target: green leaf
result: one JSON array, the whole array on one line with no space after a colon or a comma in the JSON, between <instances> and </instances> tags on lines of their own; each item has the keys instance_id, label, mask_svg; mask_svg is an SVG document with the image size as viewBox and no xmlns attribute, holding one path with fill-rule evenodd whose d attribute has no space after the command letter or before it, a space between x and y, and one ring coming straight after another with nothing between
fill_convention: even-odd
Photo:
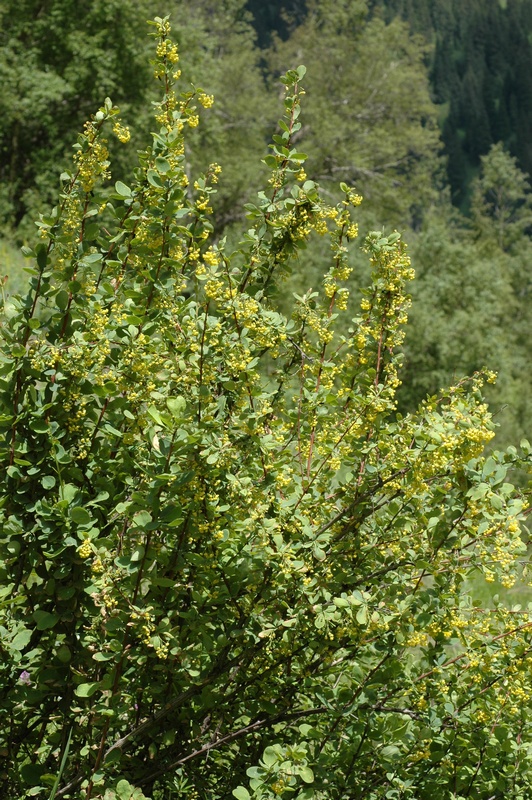
<instances>
[{"instance_id":1,"label":"green leaf","mask_svg":"<svg viewBox=\"0 0 532 800\"><path fill-rule=\"evenodd\" d=\"M135 548L132 553L130 558L132 562L136 562L141 560L145 552L145 548L142 546L138 546L140 547Z\"/></svg>"},{"instance_id":2,"label":"green leaf","mask_svg":"<svg viewBox=\"0 0 532 800\"><path fill-rule=\"evenodd\" d=\"M300 767L299 772L301 779L306 783L312 783L314 780L314 774L311 768L307 766L302 766L304 767Z\"/></svg>"},{"instance_id":3,"label":"green leaf","mask_svg":"<svg viewBox=\"0 0 532 800\"><path fill-rule=\"evenodd\" d=\"M23 781L30 786L35 786L41 783L41 777L46 770L46 769L43 765L35 764L26 764L20 768L20 774Z\"/></svg>"},{"instance_id":4,"label":"green leaf","mask_svg":"<svg viewBox=\"0 0 532 800\"><path fill-rule=\"evenodd\" d=\"M92 696L97 690L99 686L98 681L93 683L85 683L78 685L75 689L75 693L77 697L83 698L87 698Z\"/></svg>"},{"instance_id":5,"label":"green leaf","mask_svg":"<svg viewBox=\"0 0 532 800\"><path fill-rule=\"evenodd\" d=\"M35 249L36 253L37 263L40 269L43 270L46 268L48 261L48 256L47 247L43 243L39 243Z\"/></svg>"},{"instance_id":6,"label":"green leaf","mask_svg":"<svg viewBox=\"0 0 532 800\"><path fill-rule=\"evenodd\" d=\"M78 487L70 483L66 483L61 485L59 494L61 499L69 503L73 501L79 491Z\"/></svg>"},{"instance_id":7,"label":"green leaf","mask_svg":"<svg viewBox=\"0 0 532 800\"><path fill-rule=\"evenodd\" d=\"M104 763L107 765L115 764L119 762L122 755L121 748L117 747L112 750L105 756Z\"/></svg>"},{"instance_id":8,"label":"green leaf","mask_svg":"<svg viewBox=\"0 0 532 800\"><path fill-rule=\"evenodd\" d=\"M26 629L16 634L16 635L10 644L12 648L16 650L21 651L25 648L30 641L32 634L32 630Z\"/></svg>"},{"instance_id":9,"label":"green leaf","mask_svg":"<svg viewBox=\"0 0 532 800\"><path fill-rule=\"evenodd\" d=\"M152 522L152 518L151 514L147 511L140 511L133 516L132 523L135 527L140 528L145 528L148 524Z\"/></svg>"},{"instance_id":10,"label":"green leaf","mask_svg":"<svg viewBox=\"0 0 532 800\"><path fill-rule=\"evenodd\" d=\"M102 253L96 252L92 253L89 253L83 257L83 262L86 263L91 264L100 262L103 258Z\"/></svg>"},{"instance_id":11,"label":"green leaf","mask_svg":"<svg viewBox=\"0 0 532 800\"><path fill-rule=\"evenodd\" d=\"M56 295L56 303L57 307L61 310L65 310L67 308L69 300L69 294L66 290L62 289L62 290L58 291Z\"/></svg>"},{"instance_id":12,"label":"green leaf","mask_svg":"<svg viewBox=\"0 0 532 800\"><path fill-rule=\"evenodd\" d=\"M400 749L394 745L387 745L381 749L380 753L382 757L386 760L395 760L400 754Z\"/></svg>"},{"instance_id":13,"label":"green leaf","mask_svg":"<svg viewBox=\"0 0 532 800\"><path fill-rule=\"evenodd\" d=\"M79 525L86 525L92 522L92 518L90 514L82 507L78 506L70 509L70 514L72 521Z\"/></svg>"},{"instance_id":14,"label":"green leaf","mask_svg":"<svg viewBox=\"0 0 532 800\"><path fill-rule=\"evenodd\" d=\"M233 796L239 800L250 800L250 795L248 791L245 787L241 785L232 790Z\"/></svg>"},{"instance_id":15,"label":"green leaf","mask_svg":"<svg viewBox=\"0 0 532 800\"><path fill-rule=\"evenodd\" d=\"M361 606L357 612L356 617L357 622L362 625L365 625L367 622L367 607L365 606Z\"/></svg>"},{"instance_id":16,"label":"green leaf","mask_svg":"<svg viewBox=\"0 0 532 800\"><path fill-rule=\"evenodd\" d=\"M122 197L131 197L132 193L131 189L125 184L121 181L117 181L115 184L115 189L116 193Z\"/></svg>"},{"instance_id":17,"label":"green leaf","mask_svg":"<svg viewBox=\"0 0 532 800\"><path fill-rule=\"evenodd\" d=\"M349 606L349 602L344 598L338 597L339 598L334 598L333 601L336 606L340 608L344 608Z\"/></svg>"},{"instance_id":18,"label":"green leaf","mask_svg":"<svg viewBox=\"0 0 532 800\"><path fill-rule=\"evenodd\" d=\"M184 398L180 396L166 398L167 406L170 412L175 419L181 419L186 408L186 402Z\"/></svg>"},{"instance_id":19,"label":"green leaf","mask_svg":"<svg viewBox=\"0 0 532 800\"><path fill-rule=\"evenodd\" d=\"M271 767L274 764L278 762L278 753L274 748L270 746L265 749L263 753L262 759L264 763L267 767Z\"/></svg>"},{"instance_id":20,"label":"green leaf","mask_svg":"<svg viewBox=\"0 0 532 800\"><path fill-rule=\"evenodd\" d=\"M44 434L49 432L49 424L43 419L38 417L30 420L30 428L35 432Z\"/></svg>"},{"instance_id":21,"label":"green leaf","mask_svg":"<svg viewBox=\"0 0 532 800\"><path fill-rule=\"evenodd\" d=\"M118 781L116 786L116 790L119 800L131 800L131 796L134 788L126 779L122 779Z\"/></svg>"},{"instance_id":22,"label":"green leaf","mask_svg":"<svg viewBox=\"0 0 532 800\"><path fill-rule=\"evenodd\" d=\"M102 427L102 431L103 430L107 433L111 434L112 436L121 438L123 436L123 432L119 430L110 424L109 423L105 423Z\"/></svg>"},{"instance_id":23,"label":"green leaf","mask_svg":"<svg viewBox=\"0 0 532 800\"><path fill-rule=\"evenodd\" d=\"M60 618L59 614L47 612L42 610L36 610L32 616L36 623L37 630L45 630L50 629L56 625Z\"/></svg>"},{"instance_id":24,"label":"green leaf","mask_svg":"<svg viewBox=\"0 0 532 800\"><path fill-rule=\"evenodd\" d=\"M61 644L57 651L57 657L61 663L69 663L72 657L71 649L65 644Z\"/></svg>"},{"instance_id":25,"label":"green leaf","mask_svg":"<svg viewBox=\"0 0 532 800\"><path fill-rule=\"evenodd\" d=\"M170 426L170 417L167 415L162 415L154 406L150 406L147 410L148 413L156 423L162 427L167 428Z\"/></svg>"},{"instance_id":26,"label":"green leaf","mask_svg":"<svg viewBox=\"0 0 532 800\"><path fill-rule=\"evenodd\" d=\"M262 159L263 163L271 169L275 169L278 165L278 157L271 155L267 155ZM256 206L251 206L250 211L257 211Z\"/></svg>"},{"instance_id":27,"label":"green leaf","mask_svg":"<svg viewBox=\"0 0 532 800\"><path fill-rule=\"evenodd\" d=\"M165 158L159 157L155 159L155 165L158 171L164 173L168 172L171 168L170 164Z\"/></svg>"},{"instance_id":28,"label":"green leaf","mask_svg":"<svg viewBox=\"0 0 532 800\"><path fill-rule=\"evenodd\" d=\"M183 518L183 511L182 507L171 504L163 509L161 515L162 520L166 525L173 526L180 523Z\"/></svg>"},{"instance_id":29,"label":"green leaf","mask_svg":"<svg viewBox=\"0 0 532 800\"><path fill-rule=\"evenodd\" d=\"M313 547L313 555L316 560L320 561L324 561L326 558L326 553L319 545L315 544Z\"/></svg>"},{"instance_id":30,"label":"green leaf","mask_svg":"<svg viewBox=\"0 0 532 800\"><path fill-rule=\"evenodd\" d=\"M156 171L152 169L148 169L147 174L147 178L149 183L156 188L163 189L164 185L159 175Z\"/></svg>"}]
</instances>

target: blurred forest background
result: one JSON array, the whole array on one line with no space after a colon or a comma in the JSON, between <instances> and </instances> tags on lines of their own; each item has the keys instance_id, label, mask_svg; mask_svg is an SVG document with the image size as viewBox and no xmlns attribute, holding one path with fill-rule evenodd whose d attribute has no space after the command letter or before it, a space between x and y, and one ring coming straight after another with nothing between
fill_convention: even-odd
<instances>
[{"instance_id":1,"label":"blurred forest background","mask_svg":"<svg viewBox=\"0 0 532 800\"><path fill-rule=\"evenodd\" d=\"M287 69L305 63L307 95L297 147L310 155L305 172L335 198L340 180L356 187L365 199L360 211L360 231L398 228L409 244L416 273L401 395L403 409L409 409L427 394L485 365L500 372L489 398L499 429L495 444L506 445L530 433L532 417L529 335L532 321L532 200L528 176L532 171L532 0L213 0L106 0L0 0L0 275L7 275L6 293L23 290L25 281L20 246L36 239L35 218L57 201L60 172L69 165L76 136L86 119L110 96L132 131L129 148L110 142L113 181L126 180L153 124L149 110L156 91L149 64L151 48L146 19L170 13L174 36L180 45L184 92L188 81L215 95L216 103L204 116L187 157L194 176L215 159L224 167L215 209L217 234L237 243L245 224L245 203L252 203L269 172L261 162L280 113L281 93L277 77ZM291 291L305 291L319 280L327 254L317 240L306 252L289 283ZM356 282L362 287L367 279L365 260L354 252Z\"/></svg>"}]
</instances>

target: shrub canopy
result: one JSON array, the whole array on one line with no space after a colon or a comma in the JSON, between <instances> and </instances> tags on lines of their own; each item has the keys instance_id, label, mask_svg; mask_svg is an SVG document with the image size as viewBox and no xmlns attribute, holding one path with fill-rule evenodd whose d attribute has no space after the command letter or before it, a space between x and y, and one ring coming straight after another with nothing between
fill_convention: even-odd
<instances>
[{"instance_id":1,"label":"shrub canopy","mask_svg":"<svg viewBox=\"0 0 532 800\"><path fill-rule=\"evenodd\" d=\"M342 183L343 200L331 207L304 174L305 155L296 150L304 67L285 74L284 113L265 162L271 171L268 187L248 209L249 227L236 253L214 238L209 204L220 173L216 163L198 178L190 178L184 139L214 100L199 88L177 93L179 51L169 38L169 20L157 18L155 75L163 87L151 146L141 154L133 181L102 188L109 171L106 128L126 142L129 135L109 100L84 127L58 206L40 221L29 295L6 302L0 333L0 452L5 468L0 479L1 770L7 797L206 798L488 798L528 796L531 788L530 611L497 605L479 608L463 589L464 578L476 573L511 587L527 554L519 531L529 501L506 480L508 469L530 465L530 447L482 457L494 427L479 390L492 373L479 373L425 401L416 412L403 417L396 410L401 345L409 301L404 285L414 276L400 235L371 232L364 241L373 274L356 319L346 318L351 241L358 234L353 215L361 197ZM276 311L282 281L312 235L327 237L331 247L322 285L294 299L291 318Z\"/></svg>"}]
</instances>

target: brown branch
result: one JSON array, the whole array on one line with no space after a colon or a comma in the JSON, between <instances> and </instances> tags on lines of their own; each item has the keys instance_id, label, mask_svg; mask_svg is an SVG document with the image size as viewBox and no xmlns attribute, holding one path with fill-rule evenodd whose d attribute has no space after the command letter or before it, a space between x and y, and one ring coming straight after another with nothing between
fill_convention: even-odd
<instances>
[{"instance_id":1,"label":"brown branch","mask_svg":"<svg viewBox=\"0 0 532 800\"><path fill-rule=\"evenodd\" d=\"M328 710L324 707L320 707L307 710L304 710L287 715L278 715L257 720L249 725L232 732L213 741L165 766L145 777L141 780L137 781L138 785L144 785L151 782L160 776L174 769L190 760L201 756L213 749L229 743L247 734L282 721L289 721L316 714L323 713Z\"/></svg>"}]
</instances>

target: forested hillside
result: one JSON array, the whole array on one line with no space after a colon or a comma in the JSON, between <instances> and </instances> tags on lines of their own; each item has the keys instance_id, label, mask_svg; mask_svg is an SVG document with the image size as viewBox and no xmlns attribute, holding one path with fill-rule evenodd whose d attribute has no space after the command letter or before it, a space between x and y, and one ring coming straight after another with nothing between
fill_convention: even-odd
<instances>
[{"instance_id":1,"label":"forested hillside","mask_svg":"<svg viewBox=\"0 0 532 800\"><path fill-rule=\"evenodd\" d=\"M388 20L398 15L407 20L412 30L423 35L434 47L430 62L430 77L433 96L436 102L444 105L440 119L448 164L448 174L454 203L460 206L466 199L471 176L478 168L480 156L485 155L493 143L502 141L524 171L530 174L532 166L532 4L526 0L424 0L373 0L372 8L383 11Z\"/></svg>"},{"instance_id":2,"label":"forested hillside","mask_svg":"<svg viewBox=\"0 0 532 800\"><path fill-rule=\"evenodd\" d=\"M502 141L524 171L530 174L532 166L532 4L526 0L368 0L369 15L380 15L387 23L398 17L408 23L410 30L421 35L432 47L426 61L433 100L441 106L438 117L445 149L448 179L454 204L467 207L471 178L478 170L480 156L486 154L492 144ZM295 0L248 0L247 6L252 12L259 43L263 45L269 42L273 31L285 40L307 15L312 3Z\"/></svg>"}]
</instances>

